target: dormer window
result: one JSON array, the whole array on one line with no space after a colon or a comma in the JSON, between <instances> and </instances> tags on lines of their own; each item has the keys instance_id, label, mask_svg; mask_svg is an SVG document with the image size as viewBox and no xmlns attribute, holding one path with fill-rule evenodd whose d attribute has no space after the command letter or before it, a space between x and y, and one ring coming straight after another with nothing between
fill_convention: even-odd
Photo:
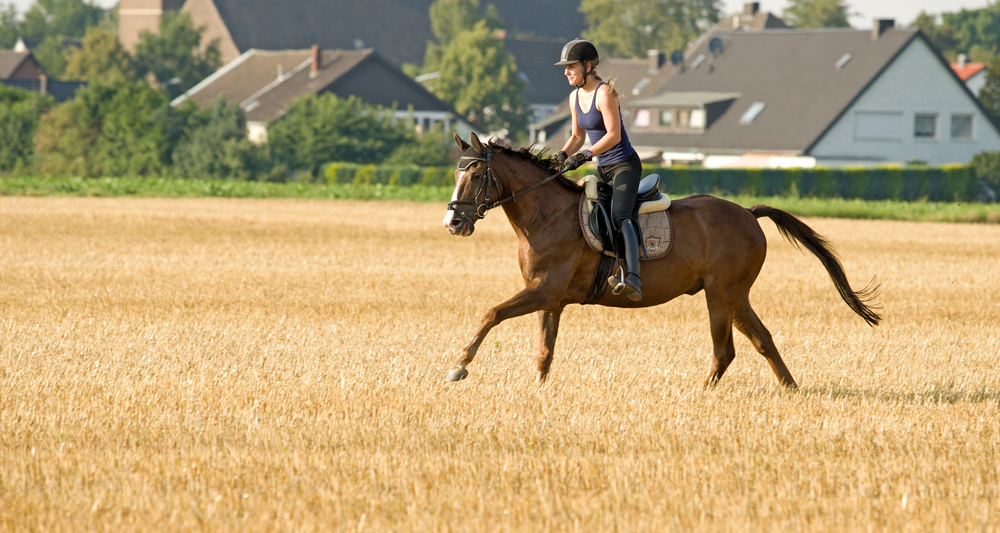
<instances>
[{"instance_id":1,"label":"dormer window","mask_svg":"<svg viewBox=\"0 0 1000 533\"><path fill-rule=\"evenodd\" d=\"M688 124L690 128L697 129L704 129L706 122L706 115L704 109L694 109L690 111L689 122Z\"/></svg>"},{"instance_id":2,"label":"dormer window","mask_svg":"<svg viewBox=\"0 0 1000 533\"><path fill-rule=\"evenodd\" d=\"M664 127L668 127L674 125L674 112L672 109L660 110L660 125Z\"/></svg>"}]
</instances>

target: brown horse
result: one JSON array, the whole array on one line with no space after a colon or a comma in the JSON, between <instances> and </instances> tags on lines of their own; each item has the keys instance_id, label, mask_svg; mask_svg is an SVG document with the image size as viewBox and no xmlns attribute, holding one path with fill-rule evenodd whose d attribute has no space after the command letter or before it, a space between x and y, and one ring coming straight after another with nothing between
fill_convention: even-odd
<instances>
[{"instance_id":1,"label":"brown horse","mask_svg":"<svg viewBox=\"0 0 1000 533\"><path fill-rule=\"evenodd\" d=\"M468 376L467 365L472 361L489 330L506 319L538 311L541 329L537 364L538 380L544 382L550 370L561 312L566 305L584 303L592 286L601 256L587 246L577 217L582 189L559 174L559 165L552 159L539 157L524 149L516 150L493 143L485 145L472 133L471 145L454 135L464 154L455 175L456 187L444 224L452 235L471 236L476 221L484 217L490 208L501 206L520 241L518 260L526 288L488 311L449 372L446 380L457 381ZM804 223L784 211L762 205L747 209L728 201L706 195L696 195L674 201L669 209L674 225L674 245L669 255L643 264L643 298L638 303L606 290L597 304L610 307L637 308L662 304L680 295L706 292L714 354L706 385L716 384L734 359L733 324L765 358L782 385L796 386L769 333L749 304L748 294L762 267L766 253L766 238L756 219L765 215L773 221L786 239L804 246L821 261L846 304L872 327L882 320L868 304L877 295L875 280L861 291L853 291L831 246Z\"/></svg>"}]
</instances>

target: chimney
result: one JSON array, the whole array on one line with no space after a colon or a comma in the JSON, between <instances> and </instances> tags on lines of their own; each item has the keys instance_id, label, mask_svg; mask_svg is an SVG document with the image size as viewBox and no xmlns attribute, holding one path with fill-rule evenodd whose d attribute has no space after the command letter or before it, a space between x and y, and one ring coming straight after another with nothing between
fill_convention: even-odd
<instances>
[{"instance_id":1,"label":"chimney","mask_svg":"<svg viewBox=\"0 0 1000 533\"><path fill-rule=\"evenodd\" d=\"M888 30L894 28L894 19L874 19L873 23L872 34L872 40L878 40L882 34L883 34Z\"/></svg>"},{"instance_id":2,"label":"chimney","mask_svg":"<svg viewBox=\"0 0 1000 533\"><path fill-rule=\"evenodd\" d=\"M744 5L744 9L743 14L751 17L755 15L759 11L760 3L758 2L745 2Z\"/></svg>"},{"instance_id":3,"label":"chimney","mask_svg":"<svg viewBox=\"0 0 1000 533\"><path fill-rule=\"evenodd\" d=\"M279 80L284 79L285 75L284 67L283 63L278 63L277 68L277 77Z\"/></svg>"},{"instance_id":4,"label":"chimney","mask_svg":"<svg viewBox=\"0 0 1000 533\"><path fill-rule=\"evenodd\" d=\"M46 74L40 74L38 79L39 81L39 90L40 94L44 95L48 93L48 89L47 84L48 80Z\"/></svg>"},{"instance_id":5,"label":"chimney","mask_svg":"<svg viewBox=\"0 0 1000 533\"><path fill-rule=\"evenodd\" d=\"M311 78L315 78L322 66L321 62L322 60L322 53L321 49L319 45L313 45L311 50L312 56L312 62L310 76Z\"/></svg>"},{"instance_id":6,"label":"chimney","mask_svg":"<svg viewBox=\"0 0 1000 533\"><path fill-rule=\"evenodd\" d=\"M653 49L647 51L648 63L648 73L651 74L658 72L665 62L665 53L662 51Z\"/></svg>"},{"instance_id":7,"label":"chimney","mask_svg":"<svg viewBox=\"0 0 1000 533\"><path fill-rule=\"evenodd\" d=\"M965 54L958 54L957 57L957 66L960 68L965 68L968 62L968 56Z\"/></svg>"}]
</instances>

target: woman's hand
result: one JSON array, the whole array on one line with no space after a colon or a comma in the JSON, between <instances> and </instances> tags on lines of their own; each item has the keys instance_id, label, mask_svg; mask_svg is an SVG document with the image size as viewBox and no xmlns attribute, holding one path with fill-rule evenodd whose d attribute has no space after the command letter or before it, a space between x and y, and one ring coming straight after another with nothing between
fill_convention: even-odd
<instances>
[{"instance_id":1,"label":"woman's hand","mask_svg":"<svg viewBox=\"0 0 1000 533\"><path fill-rule=\"evenodd\" d=\"M574 170L578 168L584 164L589 160L587 156L584 152L579 152L571 156L567 159L565 163L565 170L569 171Z\"/></svg>"}]
</instances>

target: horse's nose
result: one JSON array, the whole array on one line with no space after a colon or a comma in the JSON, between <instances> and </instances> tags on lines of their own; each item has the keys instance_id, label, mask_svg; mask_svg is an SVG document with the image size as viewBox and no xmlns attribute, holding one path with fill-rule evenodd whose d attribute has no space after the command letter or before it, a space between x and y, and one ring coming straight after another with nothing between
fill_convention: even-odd
<instances>
[{"instance_id":1,"label":"horse's nose","mask_svg":"<svg viewBox=\"0 0 1000 533\"><path fill-rule=\"evenodd\" d=\"M451 229L457 230L461 229L464 223L460 218L454 217L449 221L448 226Z\"/></svg>"}]
</instances>

